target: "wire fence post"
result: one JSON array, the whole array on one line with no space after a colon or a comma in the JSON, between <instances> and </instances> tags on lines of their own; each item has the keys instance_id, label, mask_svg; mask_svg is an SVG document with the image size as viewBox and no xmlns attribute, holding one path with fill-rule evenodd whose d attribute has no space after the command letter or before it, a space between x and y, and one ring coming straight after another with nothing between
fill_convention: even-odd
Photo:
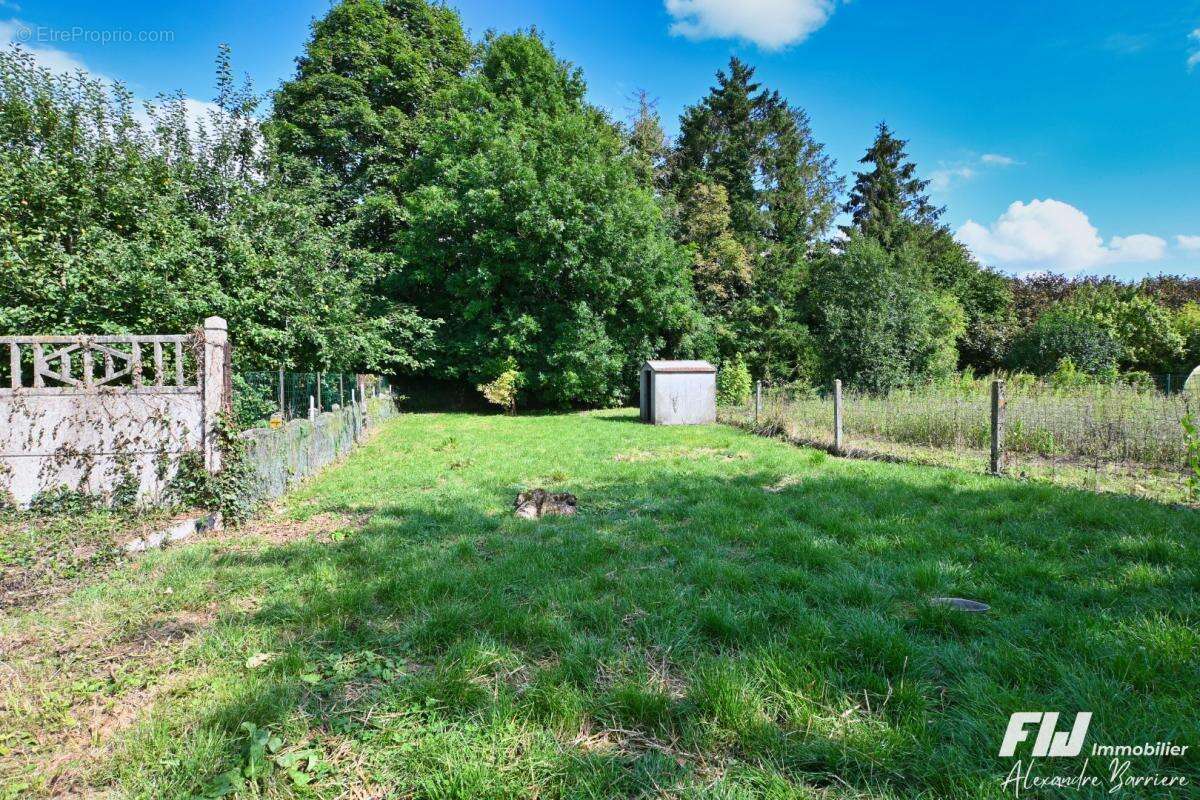
<instances>
[{"instance_id":1,"label":"wire fence post","mask_svg":"<svg viewBox=\"0 0 1200 800\"><path fill-rule=\"evenodd\" d=\"M755 423L758 424L760 414L762 410L762 381L758 380L756 383L755 410Z\"/></svg>"},{"instance_id":2,"label":"wire fence post","mask_svg":"<svg viewBox=\"0 0 1200 800\"><path fill-rule=\"evenodd\" d=\"M309 420L315 420L317 415L315 400L313 395L309 395Z\"/></svg>"},{"instance_id":3,"label":"wire fence post","mask_svg":"<svg viewBox=\"0 0 1200 800\"><path fill-rule=\"evenodd\" d=\"M338 381L339 395L339 406L345 406L344 387L344 375L341 373L339 373Z\"/></svg>"},{"instance_id":4,"label":"wire fence post","mask_svg":"<svg viewBox=\"0 0 1200 800\"><path fill-rule=\"evenodd\" d=\"M1001 474L1003 457L1005 413L1006 402L1004 391L1004 381L996 380L992 382L991 405L991 446L990 469L991 474L996 475Z\"/></svg>"},{"instance_id":5,"label":"wire fence post","mask_svg":"<svg viewBox=\"0 0 1200 800\"><path fill-rule=\"evenodd\" d=\"M319 371L316 374L316 405L319 411L323 411L322 396L322 379L323 373Z\"/></svg>"},{"instance_id":6,"label":"wire fence post","mask_svg":"<svg viewBox=\"0 0 1200 800\"><path fill-rule=\"evenodd\" d=\"M839 455L843 453L843 409L842 380L836 379L833 385L834 415L834 452Z\"/></svg>"},{"instance_id":7,"label":"wire fence post","mask_svg":"<svg viewBox=\"0 0 1200 800\"><path fill-rule=\"evenodd\" d=\"M286 419L287 415L287 411L285 405L285 390L284 385L285 377L284 368L281 366L278 371L278 400L279 410L281 417Z\"/></svg>"}]
</instances>

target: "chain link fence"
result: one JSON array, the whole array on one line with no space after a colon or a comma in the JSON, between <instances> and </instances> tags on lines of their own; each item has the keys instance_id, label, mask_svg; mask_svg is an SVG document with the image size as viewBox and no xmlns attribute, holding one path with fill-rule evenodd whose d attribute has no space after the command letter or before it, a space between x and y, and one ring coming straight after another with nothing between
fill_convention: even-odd
<instances>
[{"instance_id":1,"label":"chain link fence","mask_svg":"<svg viewBox=\"0 0 1200 800\"><path fill-rule=\"evenodd\" d=\"M280 370L235 373L233 377L233 414L240 426L244 428L261 427L269 424L273 417L283 421L309 416L311 412L319 413L345 406L351 402L391 393L390 381L383 376L333 372L289 372Z\"/></svg>"},{"instance_id":2,"label":"chain link fence","mask_svg":"<svg viewBox=\"0 0 1200 800\"><path fill-rule=\"evenodd\" d=\"M1036 381L1016 380L1002 385L996 470L1010 476L1047 481L1082 489L1128 493L1170 502L1195 502L1195 472L1189 465L1188 439L1183 423L1186 415L1200 413L1200 394L1117 385L1094 385L1061 389ZM720 408L720 419L768 434L783 435L796 442L852 456L914 462L984 472L993 471L992 381L966 378L960 382L932 385L877 395L849 391L841 392L840 441L837 434L834 390L762 383L747 404Z\"/></svg>"}]
</instances>

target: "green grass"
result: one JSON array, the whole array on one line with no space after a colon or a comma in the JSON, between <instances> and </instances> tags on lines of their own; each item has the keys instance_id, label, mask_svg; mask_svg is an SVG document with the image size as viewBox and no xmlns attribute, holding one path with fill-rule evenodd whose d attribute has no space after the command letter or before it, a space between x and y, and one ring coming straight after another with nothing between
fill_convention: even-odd
<instances>
[{"instance_id":1,"label":"green grass","mask_svg":"<svg viewBox=\"0 0 1200 800\"><path fill-rule=\"evenodd\" d=\"M228 792L244 797L782 797L997 798L1011 762L996 757L1009 715L1019 710L1093 711L1089 742L1135 744L1159 739L1194 745L1186 759L1134 759L1133 772L1197 775L1197 687L1200 683L1200 516L1185 509L924 467L843 460L724 427L667 428L638 425L631 411L578 415L407 415L393 420L355 454L287 498L282 515L221 537L148 555L52 605L8 615L0 625L6 675L0 711L0 780L13 798L107 789L117 798L169 798ZM534 485L579 495L578 517L525 521L510 514L514 494ZM989 614L968 615L928 603L940 594L989 602Z\"/></svg>"}]
</instances>

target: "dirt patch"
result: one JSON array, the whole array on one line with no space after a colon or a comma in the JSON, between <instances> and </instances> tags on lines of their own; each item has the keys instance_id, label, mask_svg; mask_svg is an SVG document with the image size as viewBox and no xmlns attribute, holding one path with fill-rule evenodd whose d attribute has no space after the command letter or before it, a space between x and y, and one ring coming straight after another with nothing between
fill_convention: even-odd
<instances>
[{"instance_id":1,"label":"dirt patch","mask_svg":"<svg viewBox=\"0 0 1200 800\"><path fill-rule=\"evenodd\" d=\"M365 526L372 517L372 512L324 512L301 520L288 519L280 515L265 517L236 531L237 536L249 535L261 538L272 544L283 544L311 539L319 541L332 541L335 533L350 530L355 531Z\"/></svg>"},{"instance_id":2,"label":"dirt patch","mask_svg":"<svg viewBox=\"0 0 1200 800\"><path fill-rule=\"evenodd\" d=\"M645 450L636 450L617 454L613 456L613 461L634 463L655 460L678 459L685 460L696 460L711 459L729 462L749 459L751 455L745 452L718 448L700 447L689 448L685 447L669 447L651 451Z\"/></svg>"},{"instance_id":3,"label":"dirt patch","mask_svg":"<svg viewBox=\"0 0 1200 800\"><path fill-rule=\"evenodd\" d=\"M680 766L690 765L698 769L702 774L721 767L726 759L685 750L675 738L664 738L642 731L616 727L605 727L586 720L577 733L567 744L586 753L616 754L630 758L636 758L652 751L671 757Z\"/></svg>"},{"instance_id":4,"label":"dirt patch","mask_svg":"<svg viewBox=\"0 0 1200 800\"><path fill-rule=\"evenodd\" d=\"M799 485L804 481L801 477L793 475L787 475L780 478L776 483L763 487L763 490L769 493L780 493L793 486Z\"/></svg>"},{"instance_id":5,"label":"dirt patch","mask_svg":"<svg viewBox=\"0 0 1200 800\"><path fill-rule=\"evenodd\" d=\"M101 511L79 515L40 516L24 512L0 513L0 611L37 607L102 577L127 558L123 543L155 533L172 523L170 518L160 512L152 511L136 513Z\"/></svg>"},{"instance_id":6,"label":"dirt patch","mask_svg":"<svg viewBox=\"0 0 1200 800\"><path fill-rule=\"evenodd\" d=\"M215 609L208 609L201 611L182 611L172 614L155 618L142 625L133 633L122 640L121 645L141 651L145 651L162 644L181 641L191 637L212 624L216 616Z\"/></svg>"},{"instance_id":7,"label":"dirt patch","mask_svg":"<svg viewBox=\"0 0 1200 800\"><path fill-rule=\"evenodd\" d=\"M46 787L53 797L102 797L103 793L88 785L87 777L109 753L110 744L116 735L132 727L149 713L152 706L159 698L171 694L187 683L196 679L196 673L176 672L145 688L133 690L117 697L97 698L88 703L76 704L70 711L77 723L70 728L48 737L39 743L43 748L52 748L53 752L39 760L39 773L46 778Z\"/></svg>"},{"instance_id":8,"label":"dirt patch","mask_svg":"<svg viewBox=\"0 0 1200 800\"><path fill-rule=\"evenodd\" d=\"M55 797L86 797L98 795L86 782L96 765L109 756L114 737L141 721L160 698L175 693L198 677L195 669L179 669L174 664L181 651L215 621L216 605L210 608L157 615L117 640L105 640L103 632L73 631L68 641L48 639L45 635L3 642L9 667L3 679L24 697L52 696L68 702L47 717L37 701L8 704L3 710L32 735L9 752L10 765L36 766L36 775L45 782L38 787ZM147 680L114 695L112 681L130 669L147 670Z\"/></svg>"}]
</instances>

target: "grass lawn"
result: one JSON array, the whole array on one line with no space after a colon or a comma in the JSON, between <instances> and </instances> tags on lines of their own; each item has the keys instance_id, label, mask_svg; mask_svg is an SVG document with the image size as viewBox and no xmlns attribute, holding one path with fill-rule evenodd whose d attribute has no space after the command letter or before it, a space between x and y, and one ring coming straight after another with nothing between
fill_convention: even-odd
<instances>
[{"instance_id":1,"label":"grass lawn","mask_svg":"<svg viewBox=\"0 0 1200 800\"><path fill-rule=\"evenodd\" d=\"M1066 728L1078 710L1094 712L1087 745L1171 741L1192 746L1185 758L1133 758L1131 773L1189 775L1193 786L1144 796L1195 797L1200 741L1200 516L1189 510L925 467L840 460L726 427L664 428L636 424L634 411L577 415L403 415L350 457L288 497L281 509L242 529L118 564L94 581L48 603L6 613L0 628L0 798L99 793L118 798L237 797L693 797L964 798L1013 796L1000 786L1013 761L996 757L1010 713L1060 710ZM516 491L535 485L579 495L580 515L529 522L511 515ZM976 616L928 603L939 594L984 600L993 611ZM1075 774L1083 759L1042 761L1042 774ZM1107 759L1093 759L1088 772L1104 775Z\"/></svg>"}]
</instances>

